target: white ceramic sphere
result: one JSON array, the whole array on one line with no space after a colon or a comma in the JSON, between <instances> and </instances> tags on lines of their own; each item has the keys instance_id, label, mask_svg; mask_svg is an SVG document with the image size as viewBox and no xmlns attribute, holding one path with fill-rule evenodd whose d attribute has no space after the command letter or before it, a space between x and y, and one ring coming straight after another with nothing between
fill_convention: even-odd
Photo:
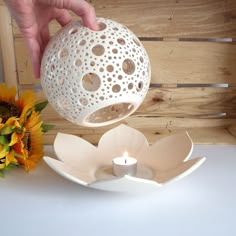
<instances>
[{"instance_id":1,"label":"white ceramic sphere","mask_svg":"<svg viewBox=\"0 0 236 236\"><path fill-rule=\"evenodd\" d=\"M49 42L44 53L41 66L41 82L43 90L49 102L58 113L66 119L76 124L84 126L95 127L107 125L116 122L125 118L134 112L142 102L149 88L151 71L149 59L145 49L137 37L128 29L124 26L114 21L108 19L98 18L100 31L93 31L86 27L79 21L72 22L61 29Z\"/></svg>"}]
</instances>

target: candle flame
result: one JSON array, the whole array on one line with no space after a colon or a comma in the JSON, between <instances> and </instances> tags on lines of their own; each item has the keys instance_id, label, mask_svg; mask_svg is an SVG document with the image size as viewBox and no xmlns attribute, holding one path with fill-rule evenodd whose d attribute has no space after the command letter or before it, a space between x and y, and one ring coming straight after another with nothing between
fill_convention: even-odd
<instances>
[{"instance_id":1,"label":"candle flame","mask_svg":"<svg viewBox=\"0 0 236 236\"><path fill-rule=\"evenodd\" d=\"M128 152L124 152L123 157L126 158L128 157Z\"/></svg>"}]
</instances>

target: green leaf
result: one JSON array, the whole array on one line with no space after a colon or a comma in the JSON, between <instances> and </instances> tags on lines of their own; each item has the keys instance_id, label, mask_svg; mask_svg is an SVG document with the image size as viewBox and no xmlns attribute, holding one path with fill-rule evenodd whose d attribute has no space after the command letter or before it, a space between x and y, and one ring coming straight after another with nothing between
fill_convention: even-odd
<instances>
[{"instance_id":1,"label":"green leaf","mask_svg":"<svg viewBox=\"0 0 236 236\"><path fill-rule=\"evenodd\" d=\"M15 126L4 126L0 131L0 135L7 135L13 133L15 130Z\"/></svg>"},{"instance_id":2,"label":"green leaf","mask_svg":"<svg viewBox=\"0 0 236 236\"><path fill-rule=\"evenodd\" d=\"M24 118L26 120L31 116L33 109L31 108L29 109L28 109Z\"/></svg>"},{"instance_id":3,"label":"green leaf","mask_svg":"<svg viewBox=\"0 0 236 236\"><path fill-rule=\"evenodd\" d=\"M4 168L4 170L8 171L16 167L17 165L18 167L18 163L10 163L9 165Z\"/></svg>"},{"instance_id":4,"label":"green leaf","mask_svg":"<svg viewBox=\"0 0 236 236\"><path fill-rule=\"evenodd\" d=\"M48 104L48 101L45 101L41 102L35 105L34 107L35 111L40 113Z\"/></svg>"},{"instance_id":5,"label":"green leaf","mask_svg":"<svg viewBox=\"0 0 236 236\"><path fill-rule=\"evenodd\" d=\"M7 145L5 145L1 148L3 149L0 151L0 158L4 157L6 154L10 149L11 148Z\"/></svg>"},{"instance_id":6,"label":"green leaf","mask_svg":"<svg viewBox=\"0 0 236 236\"><path fill-rule=\"evenodd\" d=\"M7 137L2 135L0 137L0 144L5 145L9 143Z\"/></svg>"},{"instance_id":7,"label":"green leaf","mask_svg":"<svg viewBox=\"0 0 236 236\"><path fill-rule=\"evenodd\" d=\"M0 171L0 177L2 177L3 178L6 171L9 171L19 165L16 163L15 164L11 163L8 165L8 166L1 170Z\"/></svg>"},{"instance_id":8,"label":"green leaf","mask_svg":"<svg viewBox=\"0 0 236 236\"><path fill-rule=\"evenodd\" d=\"M41 125L42 132L46 133L47 132L55 127L54 125L44 124Z\"/></svg>"}]
</instances>

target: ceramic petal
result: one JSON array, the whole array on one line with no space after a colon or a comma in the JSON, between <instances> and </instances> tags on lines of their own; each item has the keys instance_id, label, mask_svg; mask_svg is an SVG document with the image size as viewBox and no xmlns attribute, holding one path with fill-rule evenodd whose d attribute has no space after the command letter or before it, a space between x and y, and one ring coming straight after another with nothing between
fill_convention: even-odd
<instances>
[{"instance_id":1,"label":"ceramic petal","mask_svg":"<svg viewBox=\"0 0 236 236\"><path fill-rule=\"evenodd\" d=\"M73 163L70 164L45 156L43 158L46 163L56 172L62 176L72 181L86 186L96 180L96 179L93 174L93 172L92 170L88 171L85 171L79 167L82 167L80 166L73 165Z\"/></svg>"},{"instance_id":2,"label":"ceramic petal","mask_svg":"<svg viewBox=\"0 0 236 236\"><path fill-rule=\"evenodd\" d=\"M168 182L168 183L179 180L180 179L188 175L196 169L205 161L205 157L201 157L199 158L195 158L179 164L176 167L162 171L160 171L156 170L155 181L156 181L163 184Z\"/></svg>"},{"instance_id":3,"label":"ceramic petal","mask_svg":"<svg viewBox=\"0 0 236 236\"><path fill-rule=\"evenodd\" d=\"M136 157L145 149L148 147L148 142L146 138L142 133L137 130L132 128L125 125L119 125L119 126L110 130L103 135L100 140L98 144L98 149L100 154L101 152L103 156L104 163L109 163L113 160L112 159L116 157L123 156L124 152L127 151L129 155L129 156Z\"/></svg>"},{"instance_id":4,"label":"ceramic petal","mask_svg":"<svg viewBox=\"0 0 236 236\"><path fill-rule=\"evenodd\" d=\"M58 159L64 162L71 163L73 163L73 165L83 165L83 169L88 169L92 168L97 165L97 161L99 161L97 157L97 148L88 142L83 139L76 136L62 133L58 133L55 139L53 147Z\"/></svg>"},{"instance_id":5,"label":"ceramic petal","mask_svg":"<svg viewBox=\"0 0 236 236\"><path fill-rule=\"evenodd\" d=\"M147 149L146 149L141 153L139 158L142 163L153 168L153 169L166 170L171 169L175 167L184 161L188 160L192 152L193 148L193 144L187 132L181 132L161 139L156 142L151 146Z\"/></svg>"}]
</instances>

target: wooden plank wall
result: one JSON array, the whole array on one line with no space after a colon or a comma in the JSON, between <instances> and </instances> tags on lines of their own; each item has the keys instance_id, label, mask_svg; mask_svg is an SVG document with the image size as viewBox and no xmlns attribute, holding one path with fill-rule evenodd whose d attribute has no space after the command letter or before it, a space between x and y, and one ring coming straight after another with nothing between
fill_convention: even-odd
<instances>
[{"instance_id":1,"label":"wooden plank wall","mask_svg":"<svg viewBox=\"0 0 236 236\"><path fill-rule=\"evenodd\" d=\"M149 55L152 68L152 77L150 90L145 100L137 112L122 122L138 129L145 134L151 143L160 137L176 132L182 128L189 132L195 143L211 143L236 144L236 129L235 125L236 117L236 35L236 0L147 0L112 0L95 0L91 2L95 8L98 17L110 18L127 26L141 39ZM34 79L28 55L20 32L14 21L12 31L14 41L15 53L19 90L34 89L40 99L44 98L39 83ZM76 126L58 116L49 106L44 112L43 117L46 122L55 124L56 128L45 136L45 143L51 143L58 131L76 134L96 144L104 132L118 124L105 127L92 129ZM52 35L61 27L53 21L49 28Z\"/></svg>"}]
</instances>

